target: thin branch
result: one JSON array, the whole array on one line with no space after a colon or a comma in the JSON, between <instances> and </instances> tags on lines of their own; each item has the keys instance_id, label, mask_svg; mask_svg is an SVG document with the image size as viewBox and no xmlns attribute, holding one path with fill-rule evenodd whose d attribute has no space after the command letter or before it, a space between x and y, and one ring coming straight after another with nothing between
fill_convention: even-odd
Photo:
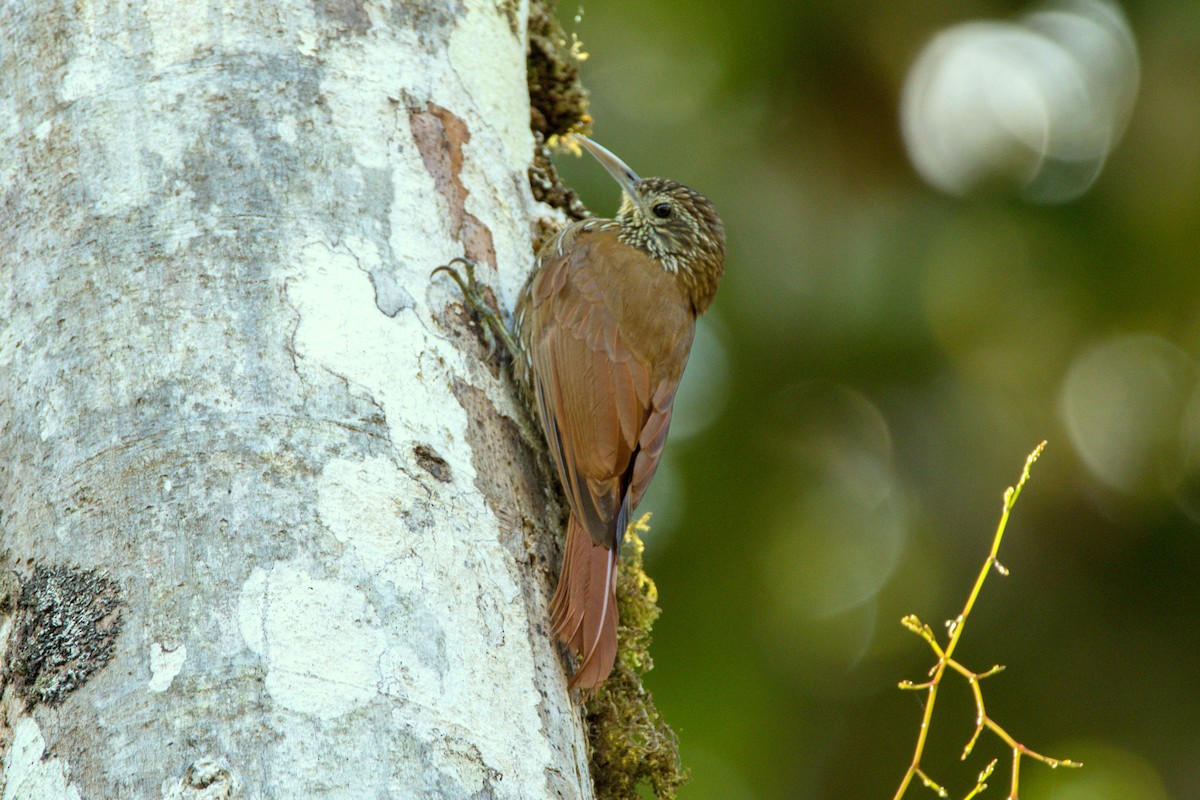
<instances>
[{"instance_id":1,"label":"thin branch","mask_svg":"<svg viewBox=\"0 0 1200 800\"><path fill-rule=\"evenodd\" d=\"M899 800L904 796L914 777L920 778L925 785L945 798L949 793L922 770L921 765L939 687L947 667L963 676L972 690L977 711L975 728L961 755L964 760L971 754L984 729L990 730L1011 749L1013 755L1010 800L1017 798L1021 757L1029 757L1053 767L1082 767L1080 762L1047 757L1020 744L1002 727L987 715L980 682L1005 669L1001 664L981 673L973 672L953 658L971 612L991 571L1006 577L1008 570L998 560L998 554L1012 509L1030 476L1030 469L1047 444L1043 441L1027 458L1018 483L1005 491L1002 511L989 554L978 575L961 613L954 619L947 622L948 641L944 649L938 644L933 630L914 615L907 615L900 621L903 626L926 641L937 658L930 672L931 680L924 682L900 681L899 688L903 690L923 690L929 693L921 723L913 758L894 797ZM979 775L975 785L963 800L971 800L987 788L986 780L992 773L997 762L993 759Z\"/></svg>"}]
</instances>

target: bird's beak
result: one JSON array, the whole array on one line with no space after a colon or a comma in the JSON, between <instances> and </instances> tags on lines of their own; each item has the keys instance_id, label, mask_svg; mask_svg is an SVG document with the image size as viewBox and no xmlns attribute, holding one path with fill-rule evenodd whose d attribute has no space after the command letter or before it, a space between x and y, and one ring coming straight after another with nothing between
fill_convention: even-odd
<instances>
[{"instance_id":1,"label":"bird's beak","mask_svg":"<svg viewBox=\"0 0 1200 800\"><path fill-rule=\"evenodd\" d=\"M633 170L610 151L597 143L584 136L576 134L575 139L594 157L599 161L620 186L629 199L636 205L641 206L641 201L638 194L635 190L635 186L641 179Z\"/></svg>"}]
</instances>

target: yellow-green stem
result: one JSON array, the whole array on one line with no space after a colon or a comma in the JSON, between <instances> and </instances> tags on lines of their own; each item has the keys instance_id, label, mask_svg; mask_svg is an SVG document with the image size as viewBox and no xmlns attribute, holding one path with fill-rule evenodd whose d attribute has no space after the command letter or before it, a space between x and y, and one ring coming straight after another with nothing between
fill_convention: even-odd
<instances>
[{"instance_id":1,"label":"yellow-green stem","mask_svg":"<svg viewBox=\"0 0 1200 800\"><path fill-rule=\"evenodd\" d=\"M1002 667L998 665L984 673L972 673L952 658L969 616L991 569L995 568L1003 574L1008 572L998 563L998 554L1011 512L1023 487L1029 478L1031 466L1041 454L1047 444L1043 440L1028 457L1019 480L1005 492L1002 514L997 527L989 554L974 584L961 614L949 624L950 638L944 650L939 647L929 626L921 624L915 616L909 615L902 620L902 624L925 639L939 658L930 681L925 684L915 685L908 681L901 682L900 689L927 688L929 692L912 761L893 799L900 800L906 792L914 776L919 776L925 784L945 798L947 792L921 771L920 765L927 739L940 682L948 665L967 678L972 688L977 706L977 722L976 729L963 753L963 759L971 752L984 726L991 729L1014 750L1011 799L1015 800L1018 782L1020 757L1023 751L1045 762L1075 766L1070 760L1057 762L1034 753L1019 745L1002 728L986 716L978 681L1000 671ZM985 777L992 771L990 766L980 777L975 788L964 800L969 800L983 790Z\"/></svg>"}]
</instances>

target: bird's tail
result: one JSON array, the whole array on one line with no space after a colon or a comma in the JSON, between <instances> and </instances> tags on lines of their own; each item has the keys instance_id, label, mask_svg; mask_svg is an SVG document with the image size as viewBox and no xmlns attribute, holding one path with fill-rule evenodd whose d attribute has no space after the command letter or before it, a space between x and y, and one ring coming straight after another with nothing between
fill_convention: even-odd
<instances>
[{"instance_id":1,"label":"bird's tail","mask_svg":"<svg viewBox=\"0 0 1200 800\"><path fill-rule=\"evenodd\" d=\"M569 688L594 689L607 678L614 664L617 647L617 612L615 591L617 574L617 552L594 543L572 513L568 526L563 565L558 585L549 607L554 635L574 651L581 654L581 661L569 684Z\"/></svg>"}]
</instances>

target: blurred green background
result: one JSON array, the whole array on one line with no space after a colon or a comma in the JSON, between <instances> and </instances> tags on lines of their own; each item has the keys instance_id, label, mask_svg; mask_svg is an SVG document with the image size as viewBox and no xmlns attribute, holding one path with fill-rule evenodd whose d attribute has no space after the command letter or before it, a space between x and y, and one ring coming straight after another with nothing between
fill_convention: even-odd
<instances>
[{"instance_id":1,"label":"blurred green background","mask_svg":"<svg viewBox=\"0 0 1200 800\"><path fill-rule=\"evenodd\" d=\"M642 510L656 512L646 554L663 606L648 685L678 734L693 777L684 798L891 798L912 756L924 695L896 690L900 679L922 680L934 660L927 646L898 623L910 611L935 627L958 613L990 545L1005 488L1017 479L1025 456L1042 438L1050 441L1014 514L1001 555L1010 577L991 576L958 653L970 668L1009 667L983 685L989 713L1032 749L1087 762L1080 772L1023 762L1021 796L1027 800L1200 798L1200 273L1200 2L1152 0L1123 4L1140 56L1139 92L1126 132L1091 189L1071 203L1039 206L1004 190L953 198L929 187L911 166L899 126L900 99L907 71L936 32L971 19L1011 20L1032 6L1000 2L849 0L844 2L611 0L558 6L564 28L582 39L595 136L642 174L674 177L710 195L725 219L730 247L726 279L700 334L679 403L669 455ZM969 688L955 678L940 697L925 767L960 798L988 759L1002 759L986 796L1005 796L1010 755L986 733L965 766L957 758L975 723ZM611 181L594 162L559 155L558 165L593 210L610 215L619 199ZM935 796L916 784L907 797Z\"/></svg>"}]
</instances>

